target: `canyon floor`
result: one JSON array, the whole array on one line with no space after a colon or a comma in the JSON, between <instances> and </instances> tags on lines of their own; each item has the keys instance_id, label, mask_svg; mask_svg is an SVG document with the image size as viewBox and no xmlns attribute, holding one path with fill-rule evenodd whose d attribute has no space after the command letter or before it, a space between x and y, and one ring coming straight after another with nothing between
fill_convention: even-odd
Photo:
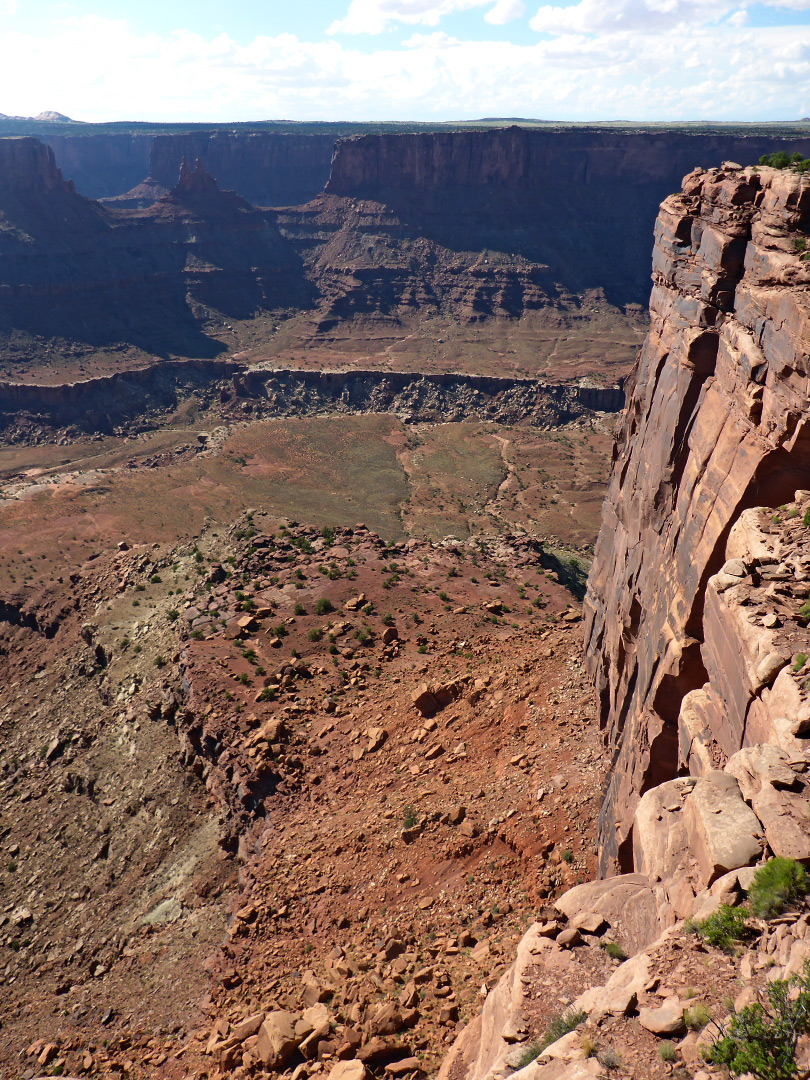
<instances>
[{"instance_id":1,"label":"canyon floor","mask_svg":"<svg viewBox=\"0 0 810 1080\"><path fill-rule=\"evenodd\" d=\"M521 935L561 890L595 872L594 825L603 784L595 701L583 678L578 600L603 501L614 416L593 414L557 428L493 422L407 423L394 414L255 417L249 404L225 394L195 394L112 435L34 428L0 448L0 652L7 675L0 768L3 912L0 928L1 1065L13 1075L170 1077L236 1075L255 1040L228 1044L229 1025L269 1009L327 1009L328 1023L295 1058L314 1073L349 1049L362 1051L372 1072L412 1058L411 1071L435 1072L452 1040L511 961ZM492 371L501 360L488 340L471 366ZM347 358L307 352L314 365Z\"/></svg>"}]
</instances>

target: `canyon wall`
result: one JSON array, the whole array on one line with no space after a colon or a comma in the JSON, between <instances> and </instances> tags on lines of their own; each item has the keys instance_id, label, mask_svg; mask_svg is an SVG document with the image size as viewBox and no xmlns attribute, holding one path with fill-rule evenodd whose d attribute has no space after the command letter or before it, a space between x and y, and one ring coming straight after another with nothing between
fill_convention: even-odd
<instances>
[{"instance_id":1,"label":"canyon wall","mask_svg":"<svg viewBox=\"0 0 810 1080\"><path fill-rule=\"evenodd\" d=\"M155 136L137 133L73 135L55 134L41 136L42 141L51 147L63 174L72 179L79 193L89 198L97 199L121 194L134 187L148 175L151 148ZM175 173L167 188L174 187L179 169Z\"/></svg>"},{"instance_id":2,"label":"canyon wall","mask_svg":"<svg viewBox=\"0 0 810 1080\"><path fill-rule=\"evenodd\" d=\"M600 823L600 871L650 871L657 859L649 853L652 834L667 835L666 793L678 774L712 775L747 747L790 756L807 747L807 691L790 658L810 650L803 607L810 557L805 522L810 499L810 307L810 177L787 169L713 169L689 173L680 192L663 201L656 226L650 332L632 381L585 606L587 658L600 694L601 722L613 765Z\"/></svg>"},{"instance_id":3,"label":"canyon wall","mask_svg":"<svg viewBox=\"0 0 810 1080\"><path fill-rule=\"evenodd\" d=\"M45 385L19 382L0 382L0 429L7 436L29 437L32 424L39 429L70 426L83 430L111 431L122 423L143 420L153 412L164 413L194 390L224 403L250 403L251 412L259 416L292 416L341 413L394 412L408 422L459 421L475 418L510 423L528 422L539 425L560 425L597 412L619 412L625 400L622 387L592 387L564 384L548 384L532 379L500 378L453 373L419 374L373 370L325 371L249 367L231 360L176 360L75 382Z\"/></svg>"},{"instance_id":4,"label":"canyon wall","mask_svg":"<svg viewBox=\"0 0 810 1080\"><path fill-rule=\"evenodd\" d=\"M24 348L42 350L41 338L75 342L94 348L126 341L160 356L185 355L205 357L224 351L224 346L209 335L231 318L248 318L257 311L308 304L309 292L299 262L277 231L273 219L231 192L222 192L205 170L185 170L173 190L144 211L113 210L77 194L56 168L53 151L34 138L0 139L0 333L10 354L24 356Z\"/></svg>"},{"instance_id":5,"label":"canyon wall","mask_svg":"<svg viewBox=\"0 0 810 1080\"><path fill-rule=\"evenodd\" d=\"M112 198L128 192L149 177L167 191L176 184L182 159L199 160L217 179L221 187L235 191L256 206L291 205L306 202L322 190L328 179L335 135L269 132L239 133L219 131L194 130L185 133L162 134L143 133L47 134L41 140L52 148L64 175L72 179L81 194L94 199Z\"/></svg>"},{"instance_id":6,"label":"canyon wall","mask_svg":"<svg viewBox=\"0 0 810 1080\"><path fill-rule=\"evenodd\" d=\"M338 142L326 192L330 195L378 201L404 221L418 222L422 234L452 251L505 252L548 270L547 277L574 294L600 288L615 305L646 304L649 296L649 251L652 228L661 199L679 188L682 176L693 167L729 159L747 165L783 145L810 154L810 139L776 140L769 137L587 130L547 131L514 127L483 132L362 135Z\"/></svg>"},{"instance_id":7,"label":"canyon wall","mask_svg":"<svg viewBox=\"0 0 810 1080\"><path fill-rule=\"evenodd\" d=\"M156 136L152 144L149 165L149 176L165 187L173 187L183 156L190 161L199 159L205 169L214 175L221 187L235 191L256 206L284 206L305 203L322 191L328 179L335 141L334 136L327 134L301 134L257 133L242 135L217 132L194 132L189 134Z\"/></svg>"}]
</instances>

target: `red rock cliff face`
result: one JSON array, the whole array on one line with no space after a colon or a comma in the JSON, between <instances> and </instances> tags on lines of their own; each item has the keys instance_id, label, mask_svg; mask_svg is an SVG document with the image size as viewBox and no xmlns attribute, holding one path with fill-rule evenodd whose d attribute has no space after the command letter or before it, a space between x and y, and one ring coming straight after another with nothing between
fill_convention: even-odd
<instances>
[{"instance_id":1,"label":"red rock cliff face","mask_svg":"<svg viewBox=\"0 0 810 1080\"><path fill-rule=\"evenodd\" d=\"M72 194L75 190L72 183L64 180L61 172L56 166L53 151L34 137L16 137L2 140L2 151L0 155L0 189L6 197L17 195L30 196L50 194L56 192Z\"/></svg>"},{"instance_id":2,"label":"red rock cliff face","mask_svg":"<svg viewBox=\"0 0 810 1080\"><path fill-rule=\"evenodd\" d=\"M205 168L215 176L220 186L235 191L253 204L263 206L283 206L304 203L323 190L328 178L335 140L333 135L272 133L235 134L204 132L194 132L175 135L160 135L153 138L148 174L160 184L170 188L176 181L182 158L199 159Z\"/></svg>"},{"instance_id":3,"label":"red rock cliff face","mask_svg":"<svg viewBox=\"0 0 810 1080\"><path fill-rule=\"evenodd\" d=\"M680 773L722 768L739 748L767 742L794 752L804 707L793 684L785 688L791 649L767 626L804 625L796 613L764 615L741 586L764 587L771 601L784 581L786 602L803 593L806 570L800 560L795 573L785 554L767 547L768 517L750 521L751 507L779 507L810 486L810 224L810 176L764 169L694 171L684 179L683 191L664 200L656 225L650 331L631 386L586 603L586 640L590 663L601 697L601 720L614 765L601 819L601 872L633 869L633 822L642 794ZM805 507L800 497L791 513L798 519Z\"/></svg>"},{"instance_id":4,"label":"red rock cliff face","mask_svg":"<svg viewBox=\"0 0 810 1080\"><path fill-rule=\"evenodd\" d=\"M253 207L232 192L224 192L201 167L184 168L180 184L145 211L116 210L80 196L55 167L53 151L34 138L0 139L0 348L19 349L17 334L75 340L96 347L128 341L160 356L185 355L211 357L225 348L205 335L209 326L289 305L306 305L309 295L298 260L279 233L271 216Z\"/></svg>"},{"instance_id":5,"label":"red rock cliff face","mask_svg":"<svg viewBox=\"0 0 810 1080\"><path fill-rule=\"evenodd\" d=\"M609 132L583 129L572 131L542 131L513 127L483 132L385 134L354 137L337 142L326 196L375 201L450 251L503 251L548 269L547 278L576 293L600 287L614 304L646 303L649 295L649 240L659 203L668 193L678 189L685 171L729 158L749 165L778 147L773 139L760 137ZM810 154L810 141L793 139L789 148Z\"/></svg>"}]
</instances>

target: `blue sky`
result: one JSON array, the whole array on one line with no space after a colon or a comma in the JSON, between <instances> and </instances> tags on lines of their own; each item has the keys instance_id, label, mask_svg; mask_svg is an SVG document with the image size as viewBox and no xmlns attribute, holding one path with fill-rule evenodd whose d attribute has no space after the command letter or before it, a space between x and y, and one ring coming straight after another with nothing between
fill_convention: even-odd
<instances>
[{"instance_id":1,"label":"blue sky","mask_svg":"<svg viewBox=\"0 0 810 1080\"><path fill-rule=\"evenodd\" d=\"M562 0L285 0L121 0L113 4L99 0L0 0L0 112L26 116L51 108L83 120L423 119L430 120L523 115L558 120L667 119L789 120L810 114L810 0Z\"/></svg>"}]
</instances>

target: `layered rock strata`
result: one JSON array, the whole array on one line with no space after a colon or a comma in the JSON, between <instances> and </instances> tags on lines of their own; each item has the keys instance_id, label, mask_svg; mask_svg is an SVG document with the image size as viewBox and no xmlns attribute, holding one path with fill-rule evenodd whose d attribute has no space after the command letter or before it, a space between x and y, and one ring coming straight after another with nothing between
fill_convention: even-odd
<instances>
[{"instance_id":1,"label":"layered rock strata","mask_svg":"<svg viewBox=\"0 0 810 1080\"><path fill-rule=\"evenodd\" d=\"M689 173L681 193L664 200L656 226L650 330L631 387L586 604L586 638L589 662L600 693L602 726L615 764L601 819L601 872L635 868L633 821L644 793L684 771L709 776L744 747L771 742L792 754L799 748L794 680L782 671L802 640L806 621L800 613L806 571L803 518L808 497L798 494L791 523L799 537L771 541L770 526L747 509L788 503L810 478L810 430L807 426L810 353L810 179L793 171L728 168Z\"/></svg>"},{"instance_id":2,"label":"layered rock strata","mask_svg":"<svg viewBox=\"0 0 810 1080\"><path fill-rule=\"evenodd\" d=\"M481 1015L461 1033L443 1066L441 1080L578 1080L601 1074L602 1046L620 1046L640 1075L659 1075L663 1038L673 1059L697 1069L704 1061L699 1043L712 1044L728 1019L728 1006L718 1004L717 964L686 931L685 919L703 920L723 904L740 904L759 864L774 855L810 861L810 454L808 372L810 361L810 179L791 172L730 168L687 175L682 193L663 202L656 232L651 328L631 388L585 607L588 659L600 693L603 729L613 765L600 822L602 880L582 884L556 900L556 917L529 928L512 967L486 999ZM810 955L807 912L795 911L771 922L750 919L741 962L725 961L736 1010L758 998L764 984L799 972ZM704 993L716 1020L698 1035L687 1032L687 1000L711 971ZM580 1027L544 1047L557 1002L570 1003ZM609 974L600 969L599 945L632 956Z\"/></svg>"},{"instance_id":3,"label":"layered rock strata","mask_svg":"<svg viewBox=\"0 0 810 1080\"><path fill-rule=\"evenodd\" d=\"M206 170L185 165L173 189L146 211L112 210L77 194L72 183L63 179L51 150L37 139L0 139L0 337L13 352L18 337L41 337L73 341L97 348L124 341L163 356L175 355L212 356L225 349L205 332L224 325L229 318L247 318L260 311L308 304L310 292L294 253L282 239L272 219L231 192L221 191Z\"/></svg>"},{"instance_id":4,"label":"layered rock strata","mask_svg":"<svg viewBox=\"0 0 810 1080\"><path fill-rule=\"evenodd\" d=\"M8 436L24 419L49 428L72 425L85 430L110 430L120 423L146 418L154 411L163 413L194 391L222 403L242 405L257 415L288 416L341 413L394 412L407 422L458 421L473 418L554 426L599 413L620 411L624 402L623 388L544 383L533 379L499 378L457 373L415 374L371 370L329 371L258 368L227 360L187 360L163 362L110 375L63 384L0 382L0 428Z\"/></svg>"}]
</instances>

